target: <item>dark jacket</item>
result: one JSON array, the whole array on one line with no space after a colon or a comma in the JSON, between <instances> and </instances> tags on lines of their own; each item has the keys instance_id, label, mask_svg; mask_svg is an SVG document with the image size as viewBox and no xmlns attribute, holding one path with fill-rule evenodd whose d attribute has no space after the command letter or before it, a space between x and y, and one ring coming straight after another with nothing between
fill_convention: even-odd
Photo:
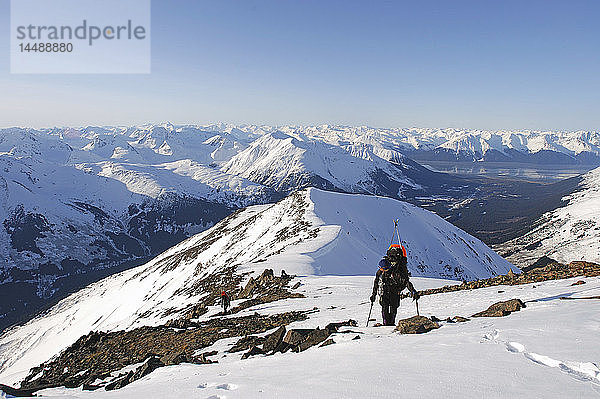
<instances>
[{"instance_id":1,"label":"dark jacket","mask_svg":"<svg viewBox=\"0 0 600 399\"><path fill-rule=\"evenodd\" d=\"M392 295L399 295L407 287L413 296L415 296L417 292L416 290L410 281L407 273L403 273L398 266L393 265L386 271L382 270L381 268L377 271L373 287L372 299L378 294L380 282L382 286L382 290L381 294L383 298Z\"/></svg>"}]
</instances>

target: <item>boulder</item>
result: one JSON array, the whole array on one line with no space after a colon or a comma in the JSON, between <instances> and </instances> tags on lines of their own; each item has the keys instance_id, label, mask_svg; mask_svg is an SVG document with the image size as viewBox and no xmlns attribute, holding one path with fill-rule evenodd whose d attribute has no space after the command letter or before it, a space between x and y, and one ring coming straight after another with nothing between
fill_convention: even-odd
<instances>
[{"instance_id":1,"label":"boulder","mask_svg":"<svg viewBox=\"0 0 600 399\"><path fill-rule=\"evenodd\" d=\"M265 340L265 338L256 336L245 336L238 340L238 341L227 351L231 353L238 352L250 349L251 347L261 345Z\"/></svg>"},{"instance_id":2,"label":"boulder","mask_svg":"<svg viewBox=\"0 0 600 399\"><path fill-rule=\"evenodd\" d=\"M287 344L290 346L295 346L299 345L303 341L304 341L313 330L311 329L293 329L288 331L283 340L283 343Z\"/></svg>"},{"instance_id":3,"label":"boulder","mask_svg":"<svg viewBox=\"0 0 600 399\"><path fill-rule=\"evenodd\" d=\"M440 327L438 323L433 321L426 317L422 316L414 316L409 318L405 319L399 321L396 327L396 331L402 334L416 334L425 333Z\"/></svg>"},{"instance_id":4,"label":"boulder","mask_svg":"<svg viewBox=\"0 0 600 399\"><path fill-rule=\"evenodd\" d=\"M510 299L512 300L498 302L493 304L489 308L484 311L472 315L472 317L502 317L526 307L525 303L519 299Z\"/></svg>"},{"instance_id":5,"label":"boulder","mask_svg":"<svg viewBox=\"0 0 600 399\"><path fill-rule=\"evenodd\" d=\"M330 345L335 344L335 341L331 338L329 338L323 342L319 347L322 347Z\"/></svg>"},{"instance_id":6,"label":"boulder","mask_svg":"<svg viewBox=\"0 0 600 399\"><path fill-rule=\"evenodd\" d=\"M140 366L134 371L133 370L124 375L119 376L113 381L106 385L105 388L107 391L112 390L119 389L149 374L156 369L166 365L156 356L151 356ZM94 385L88 382L83 385L83 390L95 390L101 387Z\"/></svg>"},{"instance_id":7,"label":"boulder","mask_svg":"<svg viewBox=\"0 0 600 399\"><path fill-rule=\"evenodd\" d=\"M214 361L208 358L208 356L211 356L217 353L216 351L211 351L213 352L208 352L202 353L198 356L193 358L193 363L196 364L208 364L217 363L217 361Z\"/></svg>"},{"instance_id":8,"label":"boulder","mask_svg":"<svg viewBox=\"0 0 600 399\"><path fill-rule=\"evenodd\" d=\"M260 348L256 346L253 346L249 351L243 354L241 359L247 359L248 357L260 354L264 354L264 351Z\"/></svg>"},{"instance_id":9,"label":"boulder","mask_svg":"<svg viewBox=\"0 0 600 399\"><path fill-rule=\"evenodd\" d=\"M176 352L172 352L165 355L160 358L160 360L163 364L164 365L174 365L187 362L191 362L191 360L184 351L180 351Z\"/></svg>"},{"instance_id":10,"label":"boulder","mask_svg":"<svg viewBox=\"0 0 600 399\"><path fill-rule=\"evenodd\" d=\"M241 298L248 298L258 285L254 278L251 277L239 296Z\"/></svg>"},{"instance_id":11,"label":"boulder","mask_svg":"<svg viewBox=\"0 0 600 399\"><path fill-rule=\"evenodd\" d=\"M301 352L313 346L320 344L328 338L330 334L326 328L322 330L318 328L309 333L307 337L302 342L298 344L296 351Z\"/></svg>"},{"instance_id":12,"label":"boulder","mask_svg":"<svg viewBox=\"0 0 600 399\"><path fill-rule=\"evenodd\" d=\"M265 269L261 275L260 274L259 281L262 283L269 282L273 280L274 278L274 273L272 269Z\"/></svg>"},{"instance_id":13,"label":"boulder","mask_svg":"<svg viewBox=\"0 0 600 399\"><path fill-rule=\"evenodd\" d=\"M340 322L330 323L324 328L327 330L331 333L338 332L339 327L346 326L357 327L358 325L357 321L351 319L349 320L344 322Z\"/></svg>"},{"instance_id":14,"label":"boulder","mask_svg":"<svg viewBox=\"0 0 600 399\"><path fill-rule=\"evenodd\" d=\"M191 363L196 364L212 364L213 362L213 361L207 358L206 355L202 354L201 355L193 357L191 361Z\"/></svg>"},{"instance_id":15,"label":"boulder","mask_svg":"<svg viewBox=\"0 0 600 399\"><path fill-rule=\"evenodd\" d=\"M85 382L82 386L82 390L87 391L94 391L100 388L102 387L99 385L94 385L93 383L89 382Z\"/></svg>"},{"instance_id":16,"label":"boulder","mask_svg":"<svg viewBox=\"0 0 600 399\"><path fill-rule=\"evenodd\" d=\"M246 285L239 295L239 298L253 298L257 295L261 297L268 295L272 296L283 291L288 292L283 289L294 276L289 275L282 269L281 277L275 276L272 269L265 269L260 276L253 278L251 277Z\"/></svg>"},{"instance_id":17,"label":"boulder","mask_svg":"<svg viewBox=\"0 0 600 399\"><path fill-rule=\"evenodd\" d=\"M158 368L165 366L165 364L156 356L152 356L147 359L143 364L136 369L133 375L131 382L142 378Z\"/></svg>"},{"instance_id":18,"label":"boulder","mask_svg":"<svg viewBox=\"0 0 600 399\"><path fill-rule=\"evenodd\" d=\"M122 388L132 382L133 382L133 377L134 373L132 370L123 376L118 377L117 379L110 383L105 386L105 390L108 391Z\"/></svg>"},{"instance_id":19,"label":"boulder","mask_svg":"<svg viewBox=\"0 0 600 399\"><path fill-rule=\"evenodd\" d=\"M263 348L264 352L268 353L273 351L279 346L283 339L286 333L286 329L284 326L280 326L276 331L266 336L264 341Z\"/></svg>"},{"instance_id":20,"label":"boulder","mask_svg":"<svg viewBox=\"0 0 600 399\"><path fill-rule=\"evenodd\" d=\"M581 280L577 280L579 281L573 283L572 285L571 283L571 286L575 286L585 284L585 281Z\"/></svg>"}]
</instances>

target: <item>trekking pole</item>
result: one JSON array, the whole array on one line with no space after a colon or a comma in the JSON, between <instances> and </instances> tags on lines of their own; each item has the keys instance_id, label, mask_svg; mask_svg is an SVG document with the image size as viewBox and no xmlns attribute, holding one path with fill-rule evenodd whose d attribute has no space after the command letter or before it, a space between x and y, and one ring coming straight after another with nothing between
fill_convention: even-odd
<instances>
[{"instance_id":1,"label":"trekking pole","mask_svg":"<svg viewBox=\"0 0 600 399\"><path fill-rule=\"evenodd\" d=\"M419 312L418 299L415 299L416 307L417 315L420 316Z\"/></svg>"},{"instance_id":2,"label":"trekking pole","mask_svg":"<svg viewBox=\"0 0 600 399\"><path fill-rule=\"evenodd\" d=\"M369 323L372 310L374 302L371 302L370 310L369 313L366 325L366 327L368 327L368 323Z\"/></svg>"}]
</instances>

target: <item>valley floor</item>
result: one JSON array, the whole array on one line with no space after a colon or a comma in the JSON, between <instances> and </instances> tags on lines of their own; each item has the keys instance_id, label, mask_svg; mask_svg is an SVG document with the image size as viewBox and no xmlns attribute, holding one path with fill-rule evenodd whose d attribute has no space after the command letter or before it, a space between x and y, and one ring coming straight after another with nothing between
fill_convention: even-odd
<instances>
[{"instance_id":1,"label":"valley floor","mask_svg":"<svg viewBox=\"0 0 600 399\"><path fill-rule=\"evenodd\" d=\"M269 314L318 308L306 321L294 323L291 327L324 327L328 322L356 319L361 327L345 327L353 333L333 334L334 345L311 348L304 352L259 356L240 361L241 353L224 353L237 339L222 340L206 350L218 350L217 364L201 365L184 364L159 368L144 378L116 391L83 391L79 389L54 388L38 392L42 397L61 398L290 398L426 398L437 397L460 398L529 398L600 397L600 299L563 300L559 297L579 298L600 295L600 278L578 278L515 286L502 286L425 296L419 300L420 314L442 319L458 315L467 317L498 301L519 298L528 304L525 309L502 318L474 318L465 323L441 323L441 328L422 335L399 335L390 327L365 327L372 281L370 276L338 277L312 276L297 278L303 285L299 288L308 298L290 299L257 306L243 312ZM417 289L432 288L447 284L447 280L414 278ZM415 315L415 305L409 298L401 302L398 319ZM380 321L380 307L376 303L372 313ZM577 280L584 280L586 284L571 286Z\"/></svg>"}]
</instances>

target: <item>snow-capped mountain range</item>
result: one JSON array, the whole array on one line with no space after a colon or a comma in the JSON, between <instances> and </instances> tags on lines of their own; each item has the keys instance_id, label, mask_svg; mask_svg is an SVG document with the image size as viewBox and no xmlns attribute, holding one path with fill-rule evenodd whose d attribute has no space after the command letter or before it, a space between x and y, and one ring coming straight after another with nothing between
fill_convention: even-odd
<instances>
[{"instance_id":1,"label":"snow-capped mountain range","mask_svg":"<svg viewBox=\"0 0 600 399\"><path fill-rule=\"evenodd\" d=\"M442 151L460 155L469 146L454 144L465 140L473 144L470 158L481 159L477 152L533 155L548 151L576 162L598 156L598 133L488 132L447 129L385 129L323 125L310 127L292 126L176 125L165 124L127 127L101 127L34 129L13 128L0 130L0 251L0 286L7 296L0 304L0 329L16 321L15 314L30 314L52 298L80 285L79 279L97 279L89 271L109 274L114 268L138 264L193 234L209 227L235 210L248 205L270 203L300 188L311 186L335 191L381 195L398 199L435 198L451 193L464 199L476 195L477 188L458 178L429 171L407 156L439 157Z\"/></svg>"},{"instance_id":2,"label":"snow-capped mountain range","mask_svg":"<svg viewBox=\"0 0 600 399\"><path fill-rule=\"evenodd\" d=\"M282 269L291 274L352 276L357 275L374 275L379 260L390 244L394 218L399 219L400 236L408 252L409 268L413 275L460 280L482 278L505 273L513 266L480 241L428 211L397 200L383 197L336 193L312 188L294 193L275 204L251 206L226 218L211 228L171 248L146 264L99 281L68 297L46 312L24 325L9 330L0 337L0 377L2 382L14 384L24 377L31 368L47 360L90 331L111 331L163 324L167 321L184 315L208 294L204 283L218 284L237 275L247 280L250 274L269 268L280 274ZM208 318L218 312L218 306L213 306L202 318Z\"/></svg>"},{"instance_id":3,"label":"snow-capped mountain range","mask_svg":"<svg viewBox=\"0 0 600 399\"><path fill-rule=\"evenodd\" d=\"M568 262L574 259L600 263L600 167L582 175L578 190L566 197L566 205L546 213L534 223L530 231L524 235L498 246L497 250L501 253L505 253L508 259L521 266L527 266L544 256L563 262Z\"/></svg>"},{"instance_id":4,"label":"snow-capped mountain range","mask_svg":"<svg viewBox=\"0 0 600 399\"><path fill-rule=\"evenodd\" d=\"M444 129L426 128L392 128L388 129L365 127L354 127L323 125L311 127L297 127L289 126L278 128L283 132L322 140L328 143L341 146L369 146L379 156L385 159L392 159L399 152L418 160L529 162L540 164L574 164L578 163L600 165L600 132L594 131L561 132L524 130L516 131L497 131L471 130L448 128Z\"/></svg>"}]
</instances>

